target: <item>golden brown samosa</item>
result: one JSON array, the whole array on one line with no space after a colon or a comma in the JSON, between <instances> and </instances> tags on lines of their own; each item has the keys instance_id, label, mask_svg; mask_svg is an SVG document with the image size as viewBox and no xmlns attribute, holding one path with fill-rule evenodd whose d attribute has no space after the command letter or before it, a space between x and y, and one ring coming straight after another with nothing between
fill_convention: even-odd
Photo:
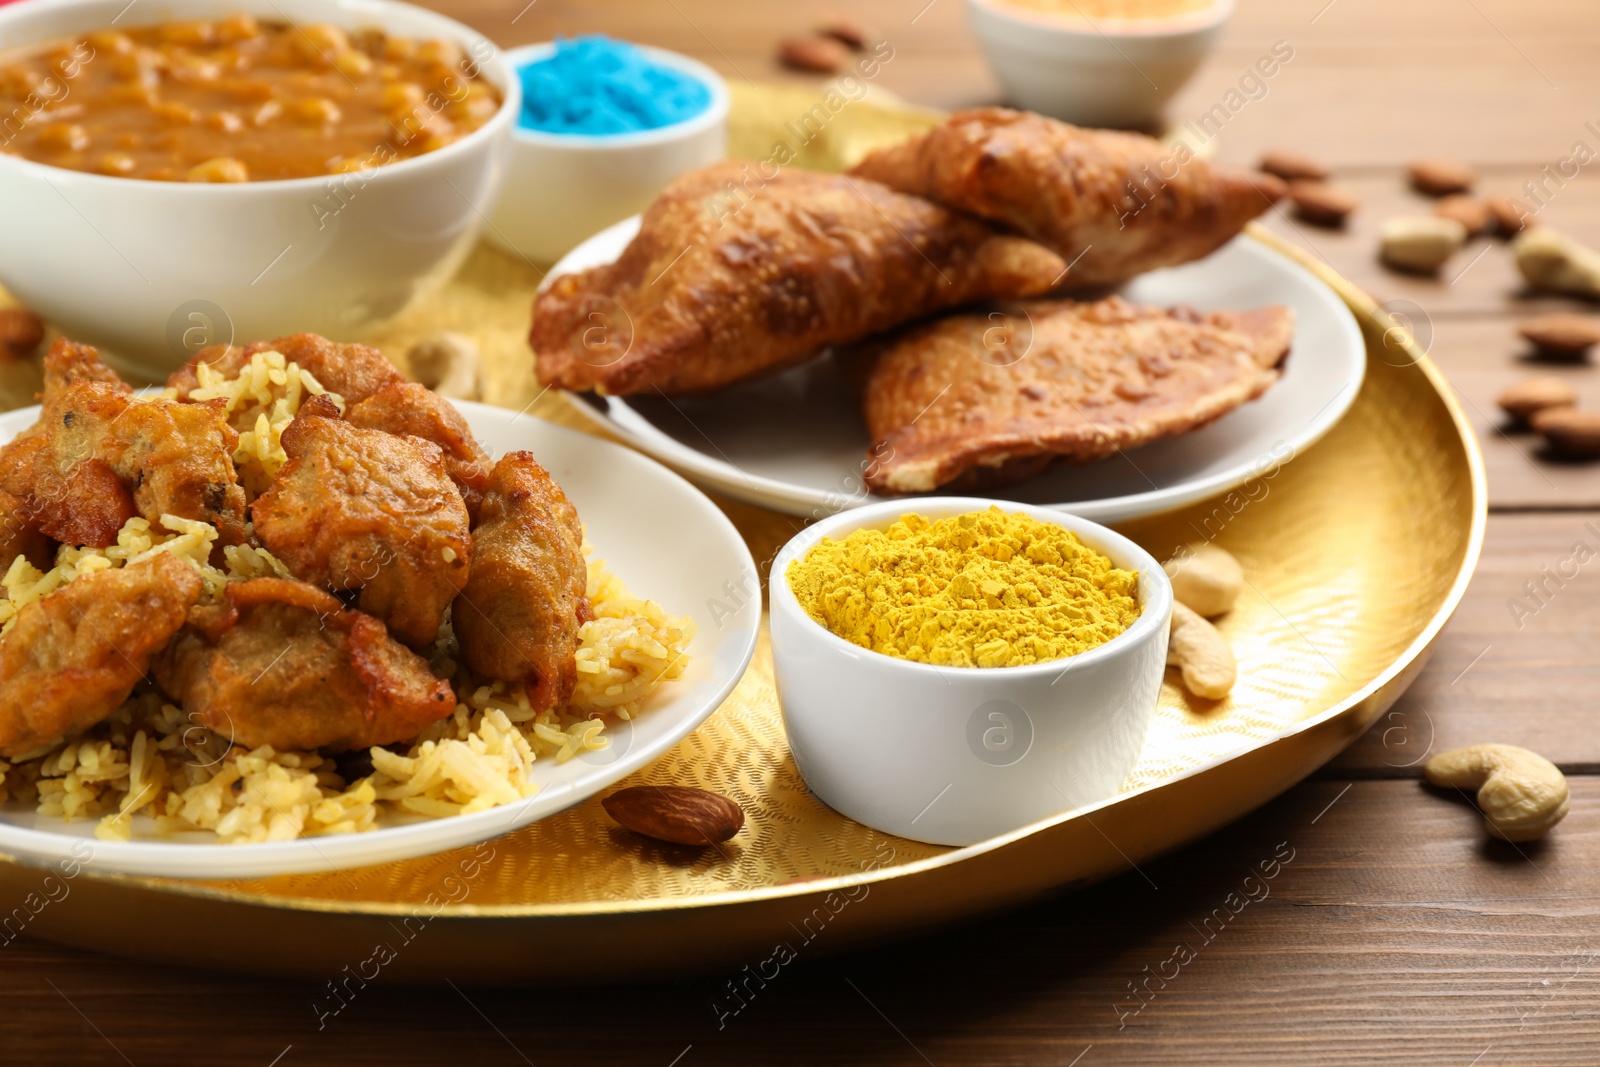
<instances>
[{"instance_id":1,"label":"golden brown samosa","mask_svg":"<svg viewBox=\"0 0 1600 1067\"><path fill-rule=\"evenodd\" d=\"M1027 301L1006 309L1001 318L980 312L961 314L912 328L846 357L868 363L862 405L873 443L865 481L878 492L928 491L944 486L993 486L1030 478L1060 458L1088 462L1155 440L1198 429L1261 394L1275 382L1293 336L1293 312L1285 306L1202 314L1188 308L1156 309L1114 297L1097 302Z\"/></svg>"},{"instance_id":2,"label":"golden brown samosa","mask_svg":"<svg viewBox=\"0 0 1600 1067\"><path fill-rule=\"evenodd\" d=\"M766 180L747 165L729 162L702 168L675 180L643 215L640 231L616 263L559 277L537 297L530 337L541 383L617 395L657 390L668 394L705 392L782 369L809 358L827 346L852 342L921 316L972 301L1021 297L1045 292L1062 276L1066 265L1056 254L1028 239L998 233L980 220L861 178L785 170Z\"/></svg>"},{"instance_id":3,"label":"golden brown samosa","mask_svg":"<svg viewBox=\"0 0 1600 1067\"><path fill-rule=\"evenodd\" d=\"M1141 134L1081 128L1035 114L998 107L955 112L947 122L899 144L872 152L850 172L906 193L923 196L1003 225L1053 248L1072 266L1064 284L1073 288L1114 284L1144 272L1201 258L1221 246L1284 194L1284 185L1272 176L1235 174L1194 157L1184 145L1169 146Z\"/></svg>"}]
</instances>

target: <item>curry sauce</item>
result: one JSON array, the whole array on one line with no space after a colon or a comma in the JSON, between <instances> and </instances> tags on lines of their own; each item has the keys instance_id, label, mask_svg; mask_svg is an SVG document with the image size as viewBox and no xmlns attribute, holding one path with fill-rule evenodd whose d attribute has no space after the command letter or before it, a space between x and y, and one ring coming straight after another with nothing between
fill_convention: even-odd
<instances>
[{"instance_id":1,"label":"curry sauce","mask_svg":"<svg viewBox=\"0 0 1600 1067\"><path fill-rule=\"evenodd\" d=\"M348 31L326 24L290 25L239 14L217 21L187 21L124 29L112 28L19 49L0 57L0 151L70 170L163 181L235 182L300 178L367 169L437 150L481 127L502 105L501 93L478 74L477 58L445 40L412 41L375 30Z\"/></svg>"}]
</instances>

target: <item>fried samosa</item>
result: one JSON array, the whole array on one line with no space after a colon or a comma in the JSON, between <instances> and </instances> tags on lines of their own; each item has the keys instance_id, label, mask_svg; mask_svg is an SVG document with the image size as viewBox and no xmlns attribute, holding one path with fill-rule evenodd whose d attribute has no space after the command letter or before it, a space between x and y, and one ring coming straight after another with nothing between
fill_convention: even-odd
<instances>
[{"instance_id":1,"label":"fried samosa","mask_svg":"<svg viewBox=\"0 0 1600 1067\"><path fill-rule=\"evenodd\" d=\"M1067 266L1056 254L1025 238L999 234L981 221L864 179L787 170L768 180L753 176L747 166L729 162L694 171L673 182L643 215L640 232L614 264L559 277L537 298L530 340L543 384L620 395L657 390L667 394L707 392L800 363L828 345L852 342L924 315L976 300L1016 298L1046 292Z\"/></svg>"},{"instance_id":2,"label":"fried samosa","mask_svg":"<svg viewBox=\"0 0 1600 1067\"><path fill-rule=\"evenodd\" d=\"M958 111L945 123L901 143L869 154L851 173L998 223L1053 248L1072 266L1062 285L1075 288L1113 285L1150 270L1195 260L1217 249L1284 194L1285 186L1272 176L1235 174L1196 159L1184 145L1169 146L1141 134L1080 128L1038 115L1000 107Z\"/></svg>"},{"instance_id":3,"label":"fried samosa","mask_svg":"<svg viewBox=\"0 0 1600 1067\"><path fill-rule=\"evenodd\" d=\"M994 486L1030 478L1058 459L1088 461L1204 426L1265 392L1276 381L1293 336L1293 312L1283 307L1202 314L1186 308L1155 309L1114 297L1097 302L1031 301L1007 310L1001 323L989 314L968 313L921 325L847 357L867 362L862 408L874 443L865 480L876 492L927 492L943 486Z\"/></svg>"}]
</instances>

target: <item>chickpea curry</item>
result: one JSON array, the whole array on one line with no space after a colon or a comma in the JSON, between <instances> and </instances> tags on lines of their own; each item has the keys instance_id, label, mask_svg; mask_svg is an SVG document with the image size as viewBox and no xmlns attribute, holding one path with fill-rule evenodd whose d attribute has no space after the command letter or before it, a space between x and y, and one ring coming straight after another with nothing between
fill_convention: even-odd
<instances>
[{"instance_id":1,"label":"chickpea curry","mask_svg":"<svg viewBox=\"0 0 1600 1067\"><path fill-rule=\"evenodd\" d=\"M240 14L216 21L188 21L125 29L109 29L15 50L0 58L0 151L57 167L107 175L165 181L238 182L301 178L363 170L436 151L482 126L501 107L502 95L480 75L475 59L452 41L399 39L375 30L348 31L325 24L290 25Z\"/></svg>"}]
</instances>

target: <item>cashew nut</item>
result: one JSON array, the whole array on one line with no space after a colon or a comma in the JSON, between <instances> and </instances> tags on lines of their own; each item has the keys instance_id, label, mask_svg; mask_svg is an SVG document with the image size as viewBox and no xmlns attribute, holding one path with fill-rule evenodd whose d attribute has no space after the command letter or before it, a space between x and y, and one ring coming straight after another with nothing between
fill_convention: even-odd
<instances>
[{"instance_id":1,"label":"cashew nut","mask_svg":"<svg viewBox=\"0 0 1600 1067\"><path fill-rule=\"evenodd\" d=\"M1525 230L1512 244L1518 268L1531 287L1595 298L1600 297L1600 253L1579 244L1547 227Z\"/></svg>"},{"instance_id":2,"label":"cashew nut","mask_svg":"<svg viewBox=\"0 0 1600 1067\"><path fill-rule=\"evenodd\" d=\"M1543 836L1569 812L1569 794L1566 779L1557 767L1537 754L1523 748L1501 744L1482 744L1444 752L1431 758L1423 767L1428 781L1439 787L1478 788L1477 801L1492 836L1514 842L1529 841Z\"/></svg>"},{"instance_id":3,"label":"cashew nut","mask_svg":"<svg viewBox=\"0 0 1600 1067\"><path fill-rule=\"evenodd\" d=\"M1207 542L1185 546L1162 566L1171 581L1176 599L1202 616L1211 617L1226 613L1234 606L1243 584L1243 570L1233 555L1214 543Z\"/></svg>"},{"instance_id":4,"label":"cashew nut","mask_svg":"<svg viewBox=\"0 0 1600 1067\"><path fill-rule=\"evenodd\" d=\"M1211 623L1183 603L1174 603L1169 635L1167 664L1180 666L1183 684L1194 695L1207 699L1221 699L1229 694L1237 678L1237 662L1225 639Z\"/></svg>"},{"instance_id":5,"label":"cashew nut","mask_svg":"<svg viewBox=\"0 0 1600 1067\"><path fill-rule=\"evenodd\" d=\"M1380 257L1387 264L1405 270L1426 273L1434 272L1463 245L1467 237L1466 228L1457 220L1430 216L1392 219L1385 222L1380 229Z\"/></svg>"},{"instance_id":6,"label":"cashew nut","mask_svg":"<svg viewBox=\"0 0 1600 1067\"><path fill-rule=\"evenodd\" d=\"M480 356L477 348L469 338L457 333L441 332L420 340L410 349L408 356L413 375L418 382L442 396L458 399L476 400L481 396L480 373Z\"/></svg>"}]
</instances>

